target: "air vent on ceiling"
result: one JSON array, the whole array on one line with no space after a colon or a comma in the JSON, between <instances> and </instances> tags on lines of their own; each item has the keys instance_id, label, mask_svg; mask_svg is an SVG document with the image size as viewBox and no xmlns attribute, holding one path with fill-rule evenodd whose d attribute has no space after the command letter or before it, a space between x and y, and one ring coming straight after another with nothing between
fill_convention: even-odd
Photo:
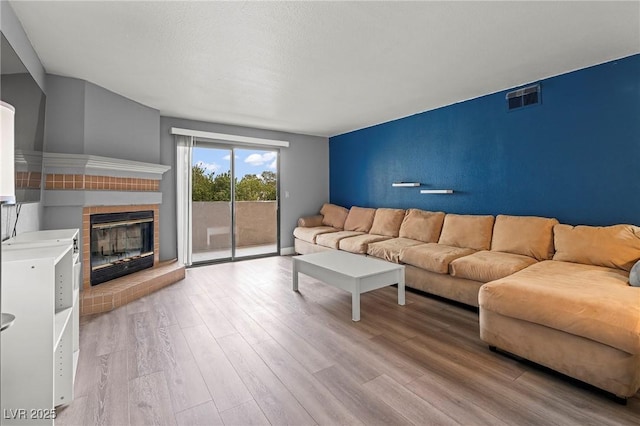
<instances>
[{"instance_id":1,"label":"air vent on ceiling","mask_svg":"<svg viewBox=\"0 0 640 426\"><path fill-rule=\"evenodd\" d=\"M540 84L536 84L512 91L506 94L506 99L508 103L508 109L511 110L520 108L526 106L538 104L540 103Z\"/></svg>"}]
</instances>

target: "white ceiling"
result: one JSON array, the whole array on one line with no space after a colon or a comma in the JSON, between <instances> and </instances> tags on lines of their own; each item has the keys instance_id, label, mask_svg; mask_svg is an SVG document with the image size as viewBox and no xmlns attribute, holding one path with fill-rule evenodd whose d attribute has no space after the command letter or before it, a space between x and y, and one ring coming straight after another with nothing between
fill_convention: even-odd
<instances>
[{"instance_id":1,"label":"white ceiling","mask_svg":"<svg viewBox=\"0 0 640 426\"><path fill-rule=\"evenodd\" d=\"M102 1L64 2L10 1L47 72L87 80L160 111L162 115L316 135L331 136L395 119L640 52L640 2L533 2L241 2L124 2Z\"/></svg>"}]
</instances>

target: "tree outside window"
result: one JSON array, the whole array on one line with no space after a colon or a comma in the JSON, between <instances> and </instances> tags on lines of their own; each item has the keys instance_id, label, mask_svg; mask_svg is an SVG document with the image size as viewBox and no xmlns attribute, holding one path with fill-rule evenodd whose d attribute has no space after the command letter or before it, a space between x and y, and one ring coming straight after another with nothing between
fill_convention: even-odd
<instances>
[{"instance_id":1,"label":"tree outside window","mask_svg":"<svg viewBox=\"0 0 640 426\"><path fill-rule=\"evenodd\" d=\"M192 165L192 201L231 201L230 186L231 177L229 171L217 174L214 172L207 173L204 168L198 165ZM236 201L272 201L276 200L277 190L277 177L275 172L269 171L264 171L260 175L250 174L243 176L241 180L235 179L236 197Z\"/></svg>"}]
</instances>

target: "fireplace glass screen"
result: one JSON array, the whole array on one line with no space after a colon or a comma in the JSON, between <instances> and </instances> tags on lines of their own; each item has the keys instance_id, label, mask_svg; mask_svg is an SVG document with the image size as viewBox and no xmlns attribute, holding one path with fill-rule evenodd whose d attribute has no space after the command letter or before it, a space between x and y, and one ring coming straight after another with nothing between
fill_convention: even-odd
<instances>
[{"instance_id":1,"label":"fireplace glass screen","mask_svg":"<svg viewBox=\"0 0 640 426\"><path fill-rule=\"evenodd\" d=\"M142 211L140 212L129 212L91 215L90 221L91 225L90 245L91 249L91 286L153 266L154 255L154 224L153 211Z\"/></svg>"}]
</instances>

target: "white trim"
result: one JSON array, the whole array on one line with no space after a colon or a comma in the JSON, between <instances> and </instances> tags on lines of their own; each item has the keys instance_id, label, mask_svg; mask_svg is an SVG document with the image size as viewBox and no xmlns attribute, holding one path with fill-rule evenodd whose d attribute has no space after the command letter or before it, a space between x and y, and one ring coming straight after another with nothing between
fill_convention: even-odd
<instances>
[{"instance_id":1,"label":"white trim","mask_svg":"<svg viewBox=\"0 0 640 426\"><path fill-rule=\"evenodd\" d=\"M125 171L123 172L146 173L160 176L172 168L172 166L128 160L81 154L55 153L44 152L43 157L44 165L45 169L66 169L83 170L87 171L92 170Z\"/></svg>"},{"instance_id":2,"label":"white trim","mask_svg":"<svg viewBox=\"0 0 640 426\"><path fill-rule=\"evenodd\" d=\"M236 135L217 133L172 127L169 132L173 135L179 135L210 139L218 141L222 143L236 143L256 145L283 147L289 148L290 143L287 141L276 140L251 137Z\"/></svg>"},{"instance_id":3,"label":"white trim","mask_svg":"<svg viewBox=\"0 0 640 426\"><path fill-rule=\"evenodd\" d=\"M295 253L295 248L293 247L285 247L280 249L280 254L281 256L290 255L294 255Z\"/></svg>"}]
</instances>

